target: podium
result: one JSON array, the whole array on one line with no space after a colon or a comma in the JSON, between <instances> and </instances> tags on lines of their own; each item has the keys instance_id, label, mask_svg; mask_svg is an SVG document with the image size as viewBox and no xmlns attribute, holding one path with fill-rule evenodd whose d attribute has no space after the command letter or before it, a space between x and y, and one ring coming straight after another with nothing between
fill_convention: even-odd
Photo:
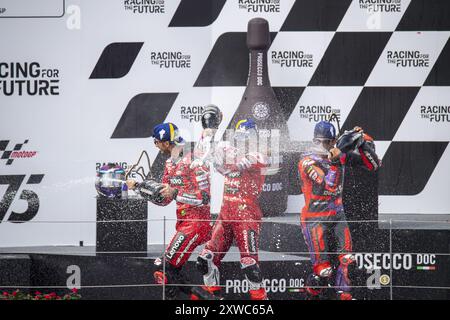
<instances>
[{"instance_id":1,"label":"podium","mask_svg":"<svg viewBox=\"0 0 450 320\"><path fill-rule=\"evenodd\" d=\"M101 197L97 197L96 251L99 253L106 253L111 252L136 253L136 255L146 255L147 249L147 214L148 202L140 198L117 199L113 199Z\"/></svg>"},{"instance_id":2,"label":"podium","mask_svg":"<svg viewBox=\"0 0 450 320\"><path fill-rule=\"evenodd\" d=\"M32 270L31 268L32 260L29 254L16 254L13 253L9 254L0 254L0 284L5 287L5 291L11 292L16 289L15 286L22 287L20 291L26 294L31 292L30 288L32 284L31 274Z\"/></svg>"}]
</instances>

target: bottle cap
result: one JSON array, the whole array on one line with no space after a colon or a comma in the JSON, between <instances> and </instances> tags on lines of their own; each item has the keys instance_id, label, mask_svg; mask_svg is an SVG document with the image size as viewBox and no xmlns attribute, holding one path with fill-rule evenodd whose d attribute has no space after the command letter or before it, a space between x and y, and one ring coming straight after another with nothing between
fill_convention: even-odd
<instances>
[{"instance_id":1,"label":"bottle cap","mask_svg":"<svg viewBox=\"0 0 450 320\"><path fill-rule=\"evenodd\" d=\"M255 18L248 21L247 36L247 47L250 49L257 49L264 50L270 48L271 40L268 21L262 18Z\"/></svg>"}]
</instances>

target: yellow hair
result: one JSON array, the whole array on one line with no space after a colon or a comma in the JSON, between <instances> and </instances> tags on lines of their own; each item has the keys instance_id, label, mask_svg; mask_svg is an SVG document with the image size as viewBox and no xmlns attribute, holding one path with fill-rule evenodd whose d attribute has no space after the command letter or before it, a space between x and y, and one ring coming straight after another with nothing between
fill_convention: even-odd
<instances>
[{"instance_id":1,"label":"yellow hair","mask_svg":"<svg viewBox=\"0 0 450 320\"><path fill-rule=\"evenodd\" d=\"M172 123L169 123L170 133L170 140L171 142L174 141L174 129Z\"/></svg>"},{"instance_id":2,"label":"yellow hair","mask_svg":"<svg viewBox=\"0 0 450 320\"><path fill-rule=\"evenodd\" d=\"M245 122L247 121L247 119L243 119L243 120L238 121L236 125L235 129L239 129L240 125Z\"/></svg>"}]
</instances>

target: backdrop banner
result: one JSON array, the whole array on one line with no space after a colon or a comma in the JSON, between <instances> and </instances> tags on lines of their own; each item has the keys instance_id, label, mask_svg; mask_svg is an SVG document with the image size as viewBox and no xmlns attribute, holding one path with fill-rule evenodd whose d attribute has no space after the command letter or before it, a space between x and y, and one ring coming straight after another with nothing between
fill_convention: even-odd
<instances>
[{"instance_id":1,"label":"backdrop banner","mask_svg":"<svg viewBox=\"0 0 450 320\"><path fill-rule=\"evenodd\" d=\"M401 220L411 216L436 219L449 216L448 185L450 178L450 28L450 2L445 0L339 0L266 0L262 1L228 0L38 0L31 1L4 0L0 2L0 36L2 43L0 54L0 247L64 245L96 245L96 192L94 185L96 169L108 162L115 162L126 168L136 162L142 149L148 151L156 172L161 174L161 162L151 136L153 126L161 122L175 122L186 141L198 141L201 131L200 115L204 106L214 102L223 112L223 121L219 131L223 133L234 116L246 86L249 58L246 42L247 21L260 16L268 21L273 41L267 53L269 77L287 122L291 143L296 146L311 140L315 123L336 113L344 130L359 125L374 138L378 154L383 161L378 177L378 213ZM175 204L161 208L149 203L148 243L168 243L175 225ZM294 171L291 176L286 214L298 214L304 203ZM220 211L223 177L213 174L212 212ZM165 238L161 228L164 216L167 220Z\"/></svg>"}]
</instances>

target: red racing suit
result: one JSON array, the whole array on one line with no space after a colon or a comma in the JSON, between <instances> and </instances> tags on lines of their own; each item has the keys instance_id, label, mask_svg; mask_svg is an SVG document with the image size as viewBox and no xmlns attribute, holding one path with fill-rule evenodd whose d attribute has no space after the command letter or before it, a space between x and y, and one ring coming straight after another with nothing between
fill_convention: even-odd
<instances>
[{"instance_id":1,"label":"red racing suit","mask_svg":"<svg viewBox=\"0 0 450 320\"><path fill-rule=\"evenodd\" d=\"M348 276L348 265L353 262L351 234L345 216L342 199L345 165L360 165L371 171L377 170L380 164L369 136L365 136L366 141L355 151L346 154L342 154L338 160L332 162L325 156L321 156L313 153L307 154L300 161L298 167L301 180L301 188L305 198L305 204L301 213L301 225L303 234L310 253L313 266L313 275L322 278L328 278L333 274L329 256L329 234L337 240L339 264L336 272L335 283L338 292L346 293L350 298L350 280ZM319 294L321 290L315 290L307 287L309 293L314 295Z\"/></svg>"},{"instance_id":2,"label":"red racing suit","mask_svg":"<svg viewBox=\"0 0 450 320\"><path fill-rule=\"evenodd\" d=\"M234 160L220 165L215 164L216 168L225 177L223 199L219 216L214 225L211 240L208 241L202 254L209 252L213 254L212 262L218 267L221 261L230 248L234 239L240 252L241 260L241 267L250 283L250 294L252 299L266 299L265 289L261 287L262 277L259 269L258 254L260 227L262 215L258 201L265 180L264 169L268 165L266 157L259 153L249 153L242 157L236 156ZM228 155L238 153L234 148L228 147L223 151ZM220 288L216 287L211 290L217 290ZM254 285L252 290L252 282Z\"/></svg>"},{"instance_id":3,"label":"red racing suit","mask_svg":"<svg viewBox=\"0 0 450 320\"><path fill-rule=\"evenodd\" d=\"M176 190L176 194L173 199L165 199L162 205L168 205L172 200L176 200L176 216L177 214L176 232L165 252L165 257L170 265L176 268L180 268L189 258L193 250L199 245L204 243L209 240L211 233L211 220L209 200L210 196L209 168L205 166L197 166L191 169L192 158L191 153L185 156L175 159L169 158L166 162L162 182L169 185Z\"/></svg>"},{"instance_id":4,"label":"red racing suit","mask_svg":"<svg viewBox=\"0 0 450 320\"><path fill-rule=\"evenodd\" d=\"M265 177L262 173L262 169L267 166L267 161L261 154L255 153L250 153L240 159L236 159L236 164L224 164L216 168L225 177L223 199L219 216L215 223L211 240L207 243L206 248L218 254L215 254L214 263L218 266L235 239L242 258L247 257L253 257L258 262L258 247L260 226L262 215L258 202L258 198L264 183Z\"/></svg>"}]
</instances>

